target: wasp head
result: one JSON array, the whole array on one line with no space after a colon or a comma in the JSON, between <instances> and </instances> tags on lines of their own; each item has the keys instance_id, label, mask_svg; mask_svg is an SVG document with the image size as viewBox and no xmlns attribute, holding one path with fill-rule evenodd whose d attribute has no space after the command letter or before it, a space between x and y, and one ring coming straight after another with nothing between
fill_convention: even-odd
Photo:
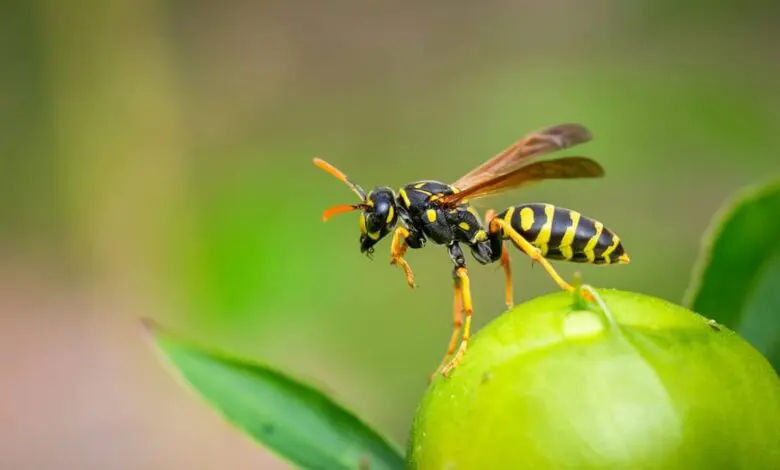
<instances>
[{"instance_id":1,"label":"wasp head","mask_svg":"<svg viewBox=\"0 0 780 470\"><path fill-rule=\"evenodd\" d=\"M360 247L361 253L366 253L370 256L373 252L374 245L391 231L396 223L398 217L395 202L395 195L391 187L379 186L367 194L358 184L353 183L345 174L321 159L315 158L313 164L345 183L362 201L357 204L344 204L332 207L326 210L322 215L324 222L334 215L357 210L361 211L359 220L360 228Z\"/></svg>"},{"instance_id":2,"label":"wasp head","mask_svg":"<svg viewBox=\"0 0 780 470\"><path fill-rule=\"evenodd\" d=\"M360 230L360 247L361 253L366 253L370 255L373 251L374 245L391 231L397 222L397 212L395 202L395 195L392 189L385 187L378 187L367 194L360 216L359 222Z\"/></svg>"}]
</instances>

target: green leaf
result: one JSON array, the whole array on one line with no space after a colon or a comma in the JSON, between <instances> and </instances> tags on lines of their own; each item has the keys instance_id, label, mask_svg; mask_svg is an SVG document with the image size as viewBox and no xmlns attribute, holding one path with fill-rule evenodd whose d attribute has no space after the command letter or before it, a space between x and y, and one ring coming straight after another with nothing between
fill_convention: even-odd
<instances>
[{"instance_id":1,"label":"green leaf","mask_svg":"<svg viewBox=\"0 0 780 470\"><path fill-rule=\"evenodd\" d=\"M684 304L696 312L713 319L738 332L771 361L776 370L780 371L780 179L766 184L751 188L738 195L731 203L725 205L712 224L706 237Z\"/></svg>"},{"instance_id":2,"label":"green leaf","mask_svg":"<svg viewBox=\"0 0 780 470\"><path fill-rule=\"evenodd\" d=\"M180 377L225 418L252 438L291 463L307 469L403 469L403 456L398 448L351 413L317 390L266 366L231 357L224 354L206 350L176 338L147 320L146 326L152 337L157 350Z\"/></svg>"}]
</instances>

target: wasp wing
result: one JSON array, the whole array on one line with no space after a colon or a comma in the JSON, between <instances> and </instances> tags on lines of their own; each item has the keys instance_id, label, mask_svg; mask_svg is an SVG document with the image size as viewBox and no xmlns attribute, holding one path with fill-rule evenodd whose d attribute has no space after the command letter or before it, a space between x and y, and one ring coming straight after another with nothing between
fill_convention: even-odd
<instances>
[{"instance_id":1,"label":"wasp wing","mask_svg":"<svg viewBox=\"0 0 780 470\"><path fill-rule=\"evenodd\" d=\"M458 189L464 190L513 171L527 163L530 159L586 142L592 139L590 131L581 124L565 123L544 128L528 134L495 156L461 177L451 185Z\"/></svg>"},{"instance_id":2,"label":"wasp wing","mask_svg":"<svg viewBox=\"0 0 780 470\"><path fill-rule=\"evenodd\" d=\"M519 168L511 172L502 174L469 187L459 192L445 195L439 199L440 204L453 206L463 202L499 193L540 181L556 179L595 178L604 176L604 169L598 162L586 157L573 156L537 162Z\"/></svg>"}]
</instances>

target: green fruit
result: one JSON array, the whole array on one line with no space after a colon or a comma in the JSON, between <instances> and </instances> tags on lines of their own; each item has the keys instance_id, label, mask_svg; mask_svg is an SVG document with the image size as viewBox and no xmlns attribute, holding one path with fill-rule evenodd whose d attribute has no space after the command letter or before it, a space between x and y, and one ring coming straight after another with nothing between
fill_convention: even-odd
<instances>
[{"instance_id":1,"label":"green fruit","mask_svg":"<svg viewBox=\"0 0 780 470\"><path fill-rule=\"evenodd\" d=\"M607 311L560 291L525 303L498 317L475 335L461 364L446 378L438 377L427 391L416 413L408 448L408 468L429 470L508 469L707 469L780 469L780 379L765 358L735 333L683 307L647 295L613 290L596 290Z\"/></svg>"}]
</instances>

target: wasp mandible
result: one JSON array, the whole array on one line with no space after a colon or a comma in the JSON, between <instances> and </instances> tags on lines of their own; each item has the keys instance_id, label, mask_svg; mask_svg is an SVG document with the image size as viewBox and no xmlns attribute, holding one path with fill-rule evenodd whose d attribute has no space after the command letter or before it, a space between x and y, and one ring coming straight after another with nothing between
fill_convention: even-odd
<instances>
[{"instance_id":1,"label":"wasp mandible","mask_svg":"<svg viewBox=\"0 0 780 470\"><path fill-rule=\"evenodd\" d=\"M457 365L466 352L471 332L472 306L470 282L462 245L468 246L475 260L483 265L499 261L505 273L505 299L508 309L513 305L510 259L506 244L507 240L542 266L560 288L573 292L573 287L558 274L548 260L554 260L602 265L627 264L630 260L619 237L600 222L572 210L544 203L528 203L510 207L499 213L489 209L483 222L470 201L545 180L604 177L602 165L587 157L571 156L544 161L531 162L534 158L590 141L592 136L589 130L580 124L567 123L548 127L529 133L507 148L450 184L432 180L421 180L407 184L396 192L388 186L377 186L368 193L333 166L316 157L314 164L349 186L360 199L359 203L334 206L322 213L324 221L337 214L359 210L360 251L370 256L379 241L392 232L391 263L402 267L409 287L416 287L412 270L404 256L408 248L417 249L424 247L427 241L446 246L453 263L454 295L454 323L452 335L444 358L438 368L446 378Z\"/></svg>"}]
</instances>

